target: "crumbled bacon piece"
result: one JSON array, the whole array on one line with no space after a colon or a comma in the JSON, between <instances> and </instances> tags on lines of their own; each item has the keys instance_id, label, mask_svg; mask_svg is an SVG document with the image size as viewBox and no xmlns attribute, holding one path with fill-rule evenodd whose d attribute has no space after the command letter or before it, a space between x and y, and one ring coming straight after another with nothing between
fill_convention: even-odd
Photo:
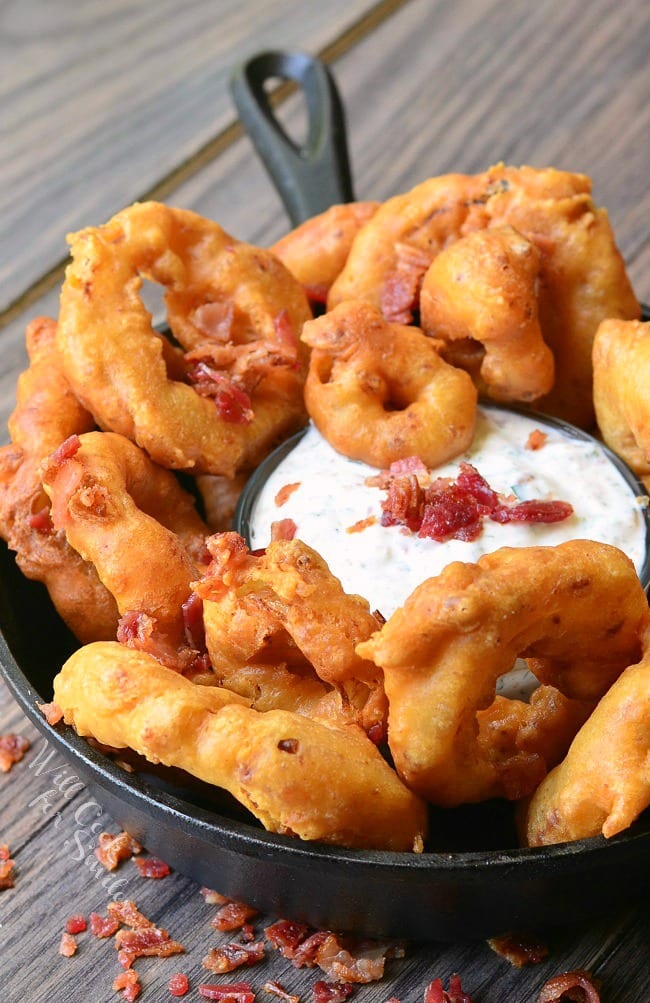
<instances>
[{"instance_id":1,"label":"crumbled bacon piece","mask_svg":"<svg viewBox=\"0 0 650 1003\"><path fill-rule=\"evenodd\" d=\"M234 303L230 300L203 303L192 312L190 320L199 331L210 339L225 343L231 340L231 335L234 316Z\"/></svg>"},{"instance_id":2,"label":"crumbled bacon piece","mask_svg":"<svg viewBox=\"0 0 650 1003\"><path fill-rule=\"evenodd\" d=\"M435 979L426 987L424 995L424 1003L472 1003L471 997L466 993L462 989L460 977L456 974L450 976L448 990L444 991L441 979Z\"/></svg>"},{"instance_id":3,"label":"crumbled bacon piece","mask_svg":"<svg viewBox=\"0 0 650 1003\"><path fill-rule=\"evenodd\" d=\"M516 967L522 967L526 965L539 963L548 956L548 946L540 940L526 935L509 933L502 936L488 939L487 943L491 949Z\"/></svg>"},{"instance_id":4,"label":"crumbled bacon piece","mask_svg":"<svg viewBox=\"0 0 650 1003\"><path fill-rule=\"evenodd\" d=\"M63 932L61 938L59 949L59 954L65 957L71 957L76 953L78 945L74 936L67 932Z\"/></svg>"},{"instance_id":5,"label":"crumbled bacon piece","mask_svg":"<svg viewBox=\"0 0 650 1003\"><path fill-rule=\"evenodd\" d=\"M115 870L122 861L130 859L133 855L141 853L142 846L126 832L114 834L104 832L99 835L98 844L95 850L95 855L105 869L109 871Z\"/></svg>"},{"instance_id":6,"label":"crumbled bacon piece","mask_svg":"<svg viewBox=\"0 0 650 1003\"><path fill-rule=\"evenodd\" d=\"M413 532L417 532L423 524L423 513L425 501L425 493L414 474L407 474L392 478L388 486L388 494L381 506L382 510L381 525L386 526L400 525L405 526Z\"/></svg>"},{"instance_id":7,"label":"crumbled bacon piece","mask_svg":"<svg viewBox=\"0 0 650 1003\"><path fill-rule=\"evenodd\" d=\"M51 458L51 463L55 466L59 466L66 460L74 456L81 446L79 435L74 434L70 436L56 449Z\"/></svg>"},{"instance_id":8,"label":"crumbled bacon piece","mask_svg":"<svg viewBox=\"0 0 650 1003\"><path fill-rule=\"evenodd\" d=\"M210 366L204 361L198 361L188 374L188 379L199 395L212 398L219 416L226 422L232 424L248 424L255 418L251 400L248 394L232 380Z\"/></svg>"},{"instance_id":9,"label":"crumbled bacon piece","mask_svg":"<svg viewBox=\"0 0 650 1003\"><path fill-rule=\"evenodd\" d=\"M549 435L539 429L534 429L528 437L525 446L528 450L536 451L543 447L546 443Z\"/></svg>"},{"instance_id":10,"label":"crumbled bacon piece","mask_svg":"<svg viewBox=\"0 0 650 1003\"><path fill-rule=\"evenodd\" d=\"M170 867L163 861L156 857L150 857L143 859L135 859L134 861L142 877L156 879L161 879L167 876L171 873Z\"/></svg>"},{"instance_id":11,"label":"crumbled bacon piece","mask_svg":"<svg viewBox=\"0 0 650 1003\"><path fill-rule=\"evenodd\" d=\"M315 967L318 963L318 952L321 945L332 935L327 931L317 931L309 936L301 942L294 952L292 957L293 965L298 968L305 967Z\"/></svg>"},{"instance_id":12,"label":"crumbled bacon piece","mask_svg":"<svg viewBox=\"0 0 650 1003\"><path fill-rule=\"evenodd\" d=\"M264 944L260 942L249 944L230 943L210 949L208 954L202 960L203 967L213 972L221 974L233 971L241 967L252 966L265 958Z\"/></svg>"},{"instance_id":13,"label":"crumbled bacon piece","mask_svg":"<svg viewBox=\"0 0 650 1003\"><path fill-rule=\"evenodd\" d=\"M120 923L133 929L140 929L144 927L153 927L154 924L139 911L133 901L125 899L113 901L108 904L107 910L110 917L116 920Z\"/></svg>"},{"instance_id":14,"label":"crumbled bacon piece","mask_svg":"<svg viewBox=\"0 0 650 1003\"><path fill-rule=\"evenodd\" d=\"M207 984L199 985L198 990L199 994L204 998L212 1000L223 1000L232 1001L232 1003L254 1003L255 999L255 995L249 983L243 982L226 985L215 985Z\"/></svg>"},{"instance_id":15,"label":"crumbled bacon piece","mask_svg":"<svg viewBox=\"0 0 650 1003\"><path fill-rule=\"evenodd\" d=\"M358 521L345 529L347 533L353 533L360 532L373 525L377 522L376 516L372 515Z\"/></svg>"},{"instance_id":16,"label":"crumbled bacon piece","mask_svg":"<svg viewBox=\"0 0 650 1003\"><path fill-rule=\"evenodd\" d=\"M53 726L59 723L63 718L63 712L59 706L54 702L37 704L38 708L43 714L48 724Z\"/></svg>"},{"instance_id":17,"label":"crumbled bacon piece","mask_svg":"<svg viewBox=\"0 0 650 1003\"><path fill-rule=\"evenodd\" d=\"M336 983L320 980L313 985L312 992L315 1003L342 1003L354 993L355 989L354 985L347 983Z\"/></svg>"},{"instance_id":18,"label":"crumbled bacon piece","mask_svg":"<svg viewBox=\"0 0 650 1003\"><path fill-rule=\"evenodd\" d=\"M272 522L271 527L271 541L288 540L294 539L297 531L297 525L293 519L288 518Z\"/></svg>"},{"instance_id":19,"label":"crumbled bacon piece","mask_svg":"<svg viewBox=\"0 0 650 1003\"><path fill-rule=\"evenodd\" d=\"M571 516L573 512L573 508L570 503L561 501L529 500L520 502L514 505L500 505L494 512L490 513L490 518L494 521L502 524L510 522L535 523L548 524L563 521Z\"/></svg>"},{"instance_id":20,"label":"crumbled bacon piece","mask_svg":"<svg viewBox=\"0 0 650 1003\"><path fill-rule=\"evenodd\" d=\"M111 917L103 917L93 911L89 917L91 933L95 936L101 939L109 937L113 935L119 929L120 923L117 918Z\"/></svg>"},{"instance_id":21,"label":"crumbled bacon piece","mask_svg":"<svg viewBox=\"0 0 650 1003\"><path fill-rule=\"evenodd\" d=\"M172 940L166 930L153 926L132 929L123 929L118 931L115 937L115 946L118 952L118 961L127 970L138 957L147 956L167 957L179 953L184 953L184 947L178 942Z\"/></svg>"},{"instance_id":22,"label":"crumbled bacon piece","mask_svg":"<svg viewBox=\"0 0 650 1003\"><path fill-rule=\"evenodd\" d=\"M26 520L29 527L42 535L48 535L54 532L54 527L52 521L50 509L49 505L45 505L37 511L29 515Z\"/></svg>"},{"instance_id":23,"label":"crumbled bacon piece","mask_svg":"<svg viewBox=\"0 0 650 1003\"><path fill-rule=\"evenodd\" d=\"M257 914L257 910L244 903L234 900L226 900L211 922L212 926L219 931L224 932L235 930L243 926L246 921Z\"/></svg>"},{"instance_id":24,"label":"crumbled bacon piece","mask_svg":"<svg viewBox=\"0 0 650 1003\"><path fill-rule=\"evenodd\" d=\"M288 993L279 981L266 981L262 987L265 992L278 997L286 1003L300 1003L300 996Z\"/></svg>"},{"instance_id":25,"label":"crumbled bacon piece","mask_svg":"<svg viewBox=\"0 0 650 1003\"><path fill-rule=\"evenodd\" d=\"M255 934L253 925L249 923L245 923L241 928L240 935L240 939L242 943L249 943L253 941L255 937Z\"/></svg>"},{"instance_id":26,"label":"crumbled bacon piece","mask_svg":"<svg viewBox=\"0 0 650 1003\"><path fill-rule=\"evenodd\" d=\"M30 747L30 743L28 739L13 733L5 735L0 735L0 771L5 773L9 771L14 764L19 762Z\"/></svg>"},{"instance_id":27,"label":"crumbled bacon piece","mask_svg":"<svg viewBox=\"0 0 650 1003\"><path fill-rule=\"evenodd\" d=\"M15 883L14 878L14 873L15 862L11 859L8 844L0 844L0 891L9 889L13 887Z\"/></svg>"},{"instance_id":28,"label":"crumbled bacon piece","mask_svg":"<svg viewBox=\"0 0 650 1003\"><path fill-rule=\"evenodd\" d=\"M189 597L182 605L182 614L185 637L189 647L201 652L205 651L206 645L206 640L203 616L203 600L196 592L192 592Z\"/></svg>"},{"instance_id":29,"label":"crumbled bacon piece","mask_svg":"<svg viewBox=\"0 0 650 1003\"><path fill-rule=\"evenodd\" d=\"M73 935L83 932L87 929L87 925L85 917L82 915L75 915L68 918L65 925L66 932Z\"/></svg>"},{"instance_id":30,"label":"crumbled bacon piece","mask_svg":"<svg viewBox=\"0 0 650 1003\"><path fill-rule=\"evenodd\" d=\"M293 959L299 947L306 939L309 931L307 926L287 920L281 919L264 929L265 937L272 947L278 950L283 957L289 960Z\"/></svg>"},{"instance_id":31,"label":"crumbled bacon piece","mask_svg":"<svg viewBox=\"0 0 650 1003\"><path fill-rule=\"evenodd\" d=\"M597 984L590 973L583 970L576 971L560 974L547 981L542 988L537 999L537 1003L577 1003L600 1003L600 997Z\"/></svg>"},{"instance_id":32,"label":"crumbled bacon piece","mask_svg":"<svg viewBox=\"0 0 650 1003\"><path fill-rule=\"evenodd\" d=\"M387 320L395 323L410 324L413 319L413 313L417 308L422 279L431 262L432 255L420 248L405 242L398 242L395 246L397 261L394 269L387 278L381 296L381 312Z\"/></svg>"},{"instance_id":33,"label":"crumbled bacon piece","mask_svg":"<svg viewBox=\"0 0 650 1003\"><path fill-rule=\"evenodd\" d=\"M359 942L349 939L344 939L333 933L328 933L326 937L318 946L315 957L315 962L332 982L367 983L381 979L384 973L386 955L390 950L390 946L376 942Z\"/></svg>"},{"instance_id":34,"label":"crumbled bacon piece","mask_svg":"<svg viewBox=\"0 0 650 1003\"><path fill-rule=\"evenodd\" d=\"M171 643L166 635L159 630L156 618L139 611L126 611L119 619L116 637L118 641L130 648L145 652L167 667L182 673L191 668L197 657L197 651L189 647L179 647Z\"/></svg>"},{"instance_id":35,"label":"crumbled bacon piece","mask_svg":"<svg viewBox=\"0 0 650 1003\"><path fill-rule=\"evenodd\" d=\"M274 329L276 337L278 343L288 354L292 354L295 359L297 359L298 347L298 340L292 325L291 319L287 309L283 307L274 318Z\"/></svg>"},{"instance_id":36,"label":"crumbled bacon piece","mask_svg":"<svg viewBox=\"0 0 650 1003\"><path fill-rule=\"evenodd\" d=\"M168 987L170 994L175 997L181 997L186 995L190 987L188 976L183 973L176 973L169 979Z\"/></svg>"},{"instance_id":37,"label":"crumbled bacon piece","mask_svg":"<svg viewBox=\"0 0 650 1003\"><path fill-rule=\"evenodd\" d=\"M119 974L113 981L113 991L121 991L122 995L129 1003L133 1003L140 996L141 990L141 986L137 972L130 970Z\"/></svg>"},{"instance_id":38,"label":"crumbled bacon piece","mask_svg":"<svg viewBox=\"0 0 650 1003\"><path fill-rule=\"evenodd\" d=\"M274 498L275 505L278 507L284 505L291 495L301 486L301 482L296 482L294 483L289 483L282 486L276 494Z\"/></svg>"},{"instance_id":39,"label":"crumbled bacon piece","mask_svg":"<svg viewBox=\"0 0 650 1003\"><path fill-rule=\"evenodd\" d=\"M230 901L227 897L216 891L205 887L201 887L200 892L206 903L211 904L223 905Z\"/></svg>"}]
</instances>

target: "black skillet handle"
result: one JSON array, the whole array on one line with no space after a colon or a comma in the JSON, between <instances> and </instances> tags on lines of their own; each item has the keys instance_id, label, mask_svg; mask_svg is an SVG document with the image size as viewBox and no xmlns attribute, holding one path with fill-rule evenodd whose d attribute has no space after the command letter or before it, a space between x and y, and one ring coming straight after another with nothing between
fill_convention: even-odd
<instances>
[{"instance_id":1,"label":"black skillet handle","mask_svg":"<svg viewBox=\"0 0 650 1003\"><path fill-rule=\"evenodd\" d=\"M242 123L279 192L291 221L294 226L336 204L354 200L347 144L344 109L332 75L320 60L298 51L268 51L257 55L235 68L230 81L231 93ZM308 115L308 136L304 147L297 146L286 133L274 114L264 86L265 81L278 78L295 82L304 94Z\"/></svg>"}]
</instances>

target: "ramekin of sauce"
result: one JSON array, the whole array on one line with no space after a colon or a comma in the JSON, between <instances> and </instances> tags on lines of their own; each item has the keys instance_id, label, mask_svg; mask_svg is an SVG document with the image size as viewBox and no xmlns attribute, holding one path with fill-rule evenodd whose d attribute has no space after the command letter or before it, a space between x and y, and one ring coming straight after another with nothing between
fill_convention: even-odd
<instances>
[{"instance_id":1,"label":"ramekin of sauce","mask_svg":"<svg viewBox=\"0 0 650 1003\"><path fill-rule=\"evenodd\" d=\"M644 488L623 462L594 437L558 419L513 408L482 404L479 408L474 439L470 450L431 472L431 477L456 479L463 464L471 464L499 496L517 501L563 501L574 509L568 517L553 523L510 522L502 524L486 518L476 539L469 541L451 538L440 543L400 525L382 525L382 504L387 492L377 485L378 470L337 453L312 425L279 447L253 474L239 499L234 525L254 549L265 548L271 539L272 523L295 524L295 535L322 555L347 592L360 594L387 619L422 581L437 574L452 561L475 562L481 555L505 546L550 546L579 537L618 546L633 562L645 587L650 581L650 514Z\"/></svg>"}]
</instances>

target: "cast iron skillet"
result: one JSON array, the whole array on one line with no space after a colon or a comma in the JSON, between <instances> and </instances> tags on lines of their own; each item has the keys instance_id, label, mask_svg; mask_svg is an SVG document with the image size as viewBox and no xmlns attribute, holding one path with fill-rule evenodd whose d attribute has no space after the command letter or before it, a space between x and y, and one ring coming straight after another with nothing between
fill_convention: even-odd
<instances>
[{"instance_id":1,"label":"cast iron skillet","mask_svg":"<svg viewBox=\"0 0 650 1003\"><path fill-rule=\"evenodd\" d=\"M80 795L80 805L91 802L78 816L81 828L95 809L93 798L121 825L180 872L231 897L240 898L265 911L313 925L370 936L433 940L480 938L512 930L522 931L582 920L611 911L650 891L650 812L626 832L606 842L602 837L547 848L517 849L510 807L496 802L450 811L431 809L431 839L423 855L332 848L268 833L229 796L178 771L154 768L135 759L136 773L127 772L65 726L48 727L36 704L51 699L53 677L76 643L55 613L43 586L23 578L5 544L0 545L0 665L10 689L27 716L45 736L63 763L86 784L88 795ZM316 108L336 119L341 110L332 80L320 65L302 55L266 54L235 72L233 88L239 102L246 80L253 80L259 99L266 75L287 76L305 86L308 105L312 88L327 82L328 99ZM348 171L346 183L326 189L327 177L315 184L315 191L291 210L294 221L352 197ZM342 118L329 134L313 130L347 164ZM292 173L290 188L305 184L287 161L277 158L278 183ZM308 164L312 155L304 149L297 155ZM270 150L263 152L270 166L272 159Z\"/></svg>"}]
</instances>

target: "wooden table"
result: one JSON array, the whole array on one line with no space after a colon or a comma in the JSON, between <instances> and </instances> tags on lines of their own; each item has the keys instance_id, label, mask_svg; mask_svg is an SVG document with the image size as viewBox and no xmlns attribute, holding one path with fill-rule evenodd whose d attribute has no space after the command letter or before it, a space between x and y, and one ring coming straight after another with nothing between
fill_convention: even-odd
<instances>
[{"instance_id":1,"label":"wooden table","mask_svg":"<svg viewBox=\"0 0 650 1003\"><path fill-rule=\"evenodd\" d=\"M25 365L23 334L26 321L40 313L56 314L68 230L101 222L136 198L155 197L205 213L241 238L266 245L288 228L279 198L237 124L226 86L229 70L239 59L265 48L299 47L324 56L331 64L346 105L357 197L382 199L436 173L478 171L499 160L583 171L592 176L596 200L607 207L639 299L650 301L650 67L650 6L642 0L593 0L588 6L577 0L382 0L333 0L323 5L287 0L157 1L18 3L0 2L0 60L4 73L0 121L4 139L0 169L0 314L2 354L0 396L3 424L13 405L16 376ZM0 684L0 734L19 732L34 743L24 760L0 778L0 843L8 842L17 863L16 888L0 893L3 1001L105 1001L118 998L110 986L119 969L113 948L85 933L77 956L67 960L58 954L59 937L70 914L104 910L108 893L85 862L93 854L76 841L83 790L66 797L39 766L49 749ZM647 909L636 907L581 927L548 931L549 960L519 971L480 943L433 944L410 948L405 960L391 962L383 982L360 989L358 998L377 1003L393 996L416 1003L430 979L458 971L475 1003L529 1003L552 973L587 968L602 980L605 1003L650 1002L650 928ZM222 938L209 926L215 907L205 904L195 883L175 873L162 881L145 881L128 862L117 873L119 891L187 947L180 959L138 961L146 1000L170 998L165 987L173 971L189 972L196 1000L199 981L216 981L201 969L201 957ZM278 957L244 974L256 986L273 977L309 1001L316 972L295 969ZM65 772L66 764L55 756L48 764ZM106 816L104 828L117 831Z\"/></svg>"}]
</instances>

